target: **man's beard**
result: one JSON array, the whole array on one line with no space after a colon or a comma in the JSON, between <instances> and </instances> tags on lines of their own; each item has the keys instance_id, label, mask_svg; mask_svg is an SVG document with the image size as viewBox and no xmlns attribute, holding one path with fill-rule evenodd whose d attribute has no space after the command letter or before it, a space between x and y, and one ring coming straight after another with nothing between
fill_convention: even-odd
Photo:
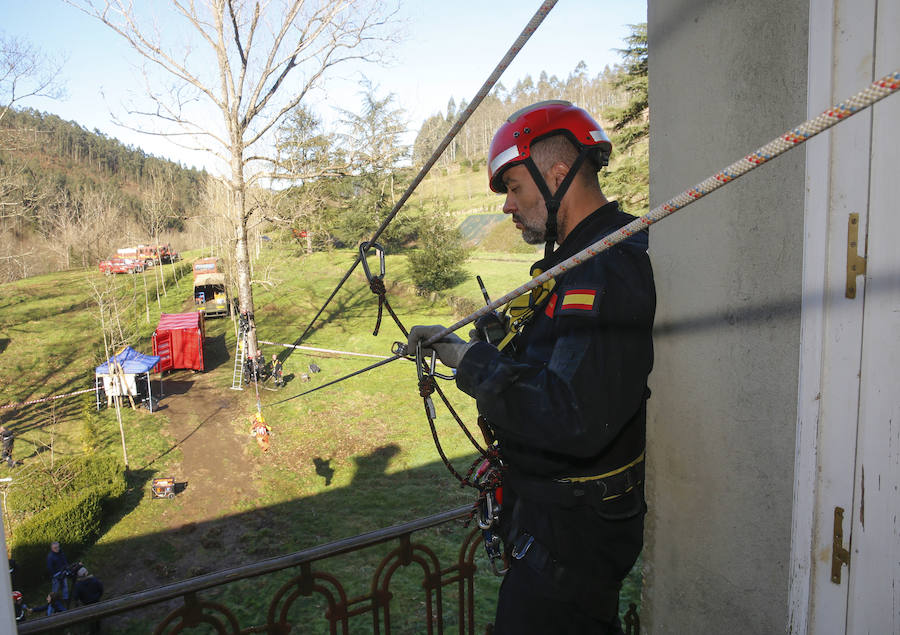
<instances>
[{"instance_id":1,"label":"man's beard","mask_svg":"<svg viewBox=\"0 0 900 635\"><path fill-rule=\"evenodd\" d=\"M526 224L523 222L522 218L514 216L514 220L523 225L522 234L523 241L529 244L539 244L545 242L546 228L544 225L537 227Z\"/></svg>"}]
</instances>

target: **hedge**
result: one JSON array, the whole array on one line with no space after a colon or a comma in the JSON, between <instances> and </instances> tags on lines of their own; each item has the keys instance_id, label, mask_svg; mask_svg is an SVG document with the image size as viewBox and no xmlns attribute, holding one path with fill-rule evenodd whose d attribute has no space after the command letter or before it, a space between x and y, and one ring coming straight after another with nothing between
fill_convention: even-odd
<instances>
[{"instance_id":1,"label":"hedge","mask_svg":"<svg viewBox=\"0 0 900 635\"><path fill-rule=\"evenodd\" d=\"M15 514L36 512L51 507L61 496L71 497L72 493L78 493L93 487L100 487L108 490L107 496L113 499L119 497L125 490L126 485L123 466L115 456L92 456L78 458L58 465L51 471L36 470L28 475L27 487L14 485L10 489L8 497L8 507Z\"/></svg>"},{"instance_id":2,"label":"hedge","mask_svg":"<svg viewBox=\"0 0 900 635\"><path fill-rule=\"evenodd\" d=\"M68 486L57 491L56 499L50 506L14 526L10 543L12 556L18 563L18 585L34 584L47 579L45 560L51 542L59 540L70 563L75 562L82 551L99 537L104 511L125 491L126 483L123 466L113 457L82 458L63 467L73 476Z\"/></svg>"},{"instance_id":3,"label":"hedge","mask_svg":"<svg viewBox=\"0 0 900 635\"><path fill-rule=\"evenodd\" d=\"M32 584L47 578L45 561L51 541L59 541L70 562L74 562L80 552L87 546L93 543L99 535L102 516L103 501L106 493L102 487L90 488L75 498L64 498L48 509L33 516L15 527L11 544L12 557L18 562L18 584Z\"/></svg>"}]
</instances>

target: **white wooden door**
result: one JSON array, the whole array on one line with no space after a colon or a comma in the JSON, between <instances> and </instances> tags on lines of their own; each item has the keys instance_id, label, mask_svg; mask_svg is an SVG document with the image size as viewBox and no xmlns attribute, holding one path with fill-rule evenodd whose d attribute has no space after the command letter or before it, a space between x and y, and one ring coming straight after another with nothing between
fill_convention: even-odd
<instances>
[{"instance_id":1,"label":"white wooden door","mask_svg":"<svg viewBox=\"0 0 900 635\"><path fill-rule=\"evenodd\" d=\"M811 142L807 149L807 192L804 246L804 284L798 430L795 475L789 632L794 633L900 634L900 414L900 213L897 190L900 179L900 96L895 95ZM816 114L900 66L900 46L894 32L900 21L900 0L812 1L810 15L809 113ZM848 264L854 252L866 259L866 275L850 278L855 284L855 297L848 297ZM849 564L834 565L833 554L846 548ZM848 228L857 227L858 244L848 250ZM836 549L835 528L844 534Z\"/></svg>"}]
</instances>

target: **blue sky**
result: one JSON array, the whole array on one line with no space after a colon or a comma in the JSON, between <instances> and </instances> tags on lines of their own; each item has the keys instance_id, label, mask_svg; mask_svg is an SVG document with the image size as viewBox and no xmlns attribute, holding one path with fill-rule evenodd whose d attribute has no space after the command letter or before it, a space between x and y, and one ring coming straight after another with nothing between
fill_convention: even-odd
<instances>
[{"instance_id":1,"label":"blue sky","mask_svg":"<svg viewBox=\"0 0 900 635\"><path fill-rule=\"evenodd\" d=\"M326 120L334 117L332 105L355 111L359 103L359 81L364 75L378 87L379 94L395 93L397 105L405 109L411 132L417 130L423 119L444 109L451 96L458 102L472 98L540 5L540 0L406 0L400 5L406 38L390 50L394 62L386 68L362 63L337 67L311 101ZM105 26L58 0L0 0L0 32L29 39L46 53L66 58L63 75L68 97L60 100L37 99L19 103L75 121L91 130L96 129L156 155L167 156L192 166L207 162L200 156L187 154L163 138L146 136L115 125L111 113L121 113L127 95L142 96L138 59L123 40ZM543 69L564 79L582 59L592 75L621 60L615 49L621 48L630 24L646 21L646 3L640 0L560 0L500 80L509 88L528 73L535 79ZM144 0L143 9L152 13L154 4L163 0Z\"/></svg>"}]
</instances>

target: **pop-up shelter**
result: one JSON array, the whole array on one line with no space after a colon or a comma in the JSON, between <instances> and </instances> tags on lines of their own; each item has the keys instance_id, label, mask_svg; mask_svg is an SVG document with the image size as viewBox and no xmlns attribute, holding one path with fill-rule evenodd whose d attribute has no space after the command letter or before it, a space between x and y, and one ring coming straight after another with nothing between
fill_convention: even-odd
<instances>
[{"instance_id":1,"label":"pop-up shelter","mask_svg":"<svg viewBox=\"0 0 900 635\"><path fill-rule=\"evenodd\" d=\"M154 354L160 358L155 370L159 372L174 369L183 369L204 370L203 344L204 340L204 325L202 313L197 312L175 314L162 314L158 325L152 337Z\"/></svg>"},{"instance_id":2,"label":"pop-up shelter","mask_svg":"<svg viewBox=\"0 0 900 635\"><path fill-rule=\"evenodd\" d=\"M95 368L95 392L98 410L100 406L100 397L99 393L101 386L108 397L123 396L129 395L133 397L140 395L143 381L146 377L147 394L148 398L152 397L150 378L149 374L155 365L159 363L161 357L142 354L130 347L125 347L105 362ZM152 410L153 399L149 399L150 409Z\"/></svg>"}]
</instances>

